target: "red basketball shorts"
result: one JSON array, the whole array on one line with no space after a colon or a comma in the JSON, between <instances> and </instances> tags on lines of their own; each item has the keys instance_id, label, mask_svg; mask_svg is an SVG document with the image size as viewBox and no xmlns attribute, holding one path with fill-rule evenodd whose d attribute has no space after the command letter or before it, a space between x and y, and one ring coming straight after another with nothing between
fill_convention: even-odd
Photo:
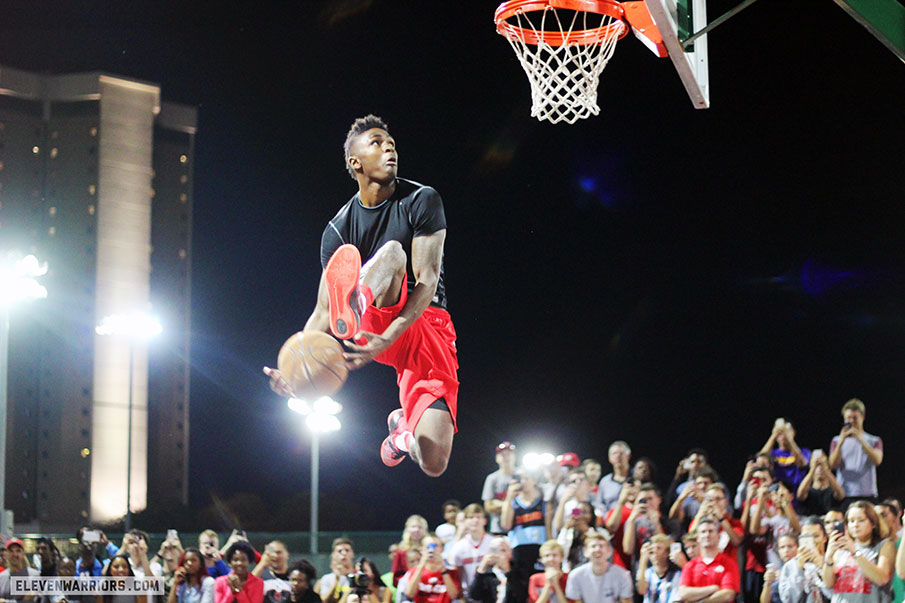
<instances>
[{"instance_id":1,"label":"red basketball shorts","mask_svg":"<svg viewBox=\"0 0 905 603\"><path fill-rule=\"evenodd\" d=\"M459 383L457 376L458 369L455 328L448 312L440 308L429 306L423 313L399 338L388 350L375 357L376 361L396 368L400 402L409 428L413 432L425 410L441 397L446 402L456 432L457 398ZM393 306L381 308L371 305L362 317L360 330L382 334L403 308L407 299L407 284L404 280L401 289L400 300Z\"/></svg>"}]
</instances>

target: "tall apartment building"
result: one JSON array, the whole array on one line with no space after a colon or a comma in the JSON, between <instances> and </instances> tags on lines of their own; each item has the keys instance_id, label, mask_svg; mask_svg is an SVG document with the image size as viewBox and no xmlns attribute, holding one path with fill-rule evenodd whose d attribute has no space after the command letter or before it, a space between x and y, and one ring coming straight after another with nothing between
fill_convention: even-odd
<instances>
[{"instance_id":1,"label":"tall apartment building","mask_svg":"<svg viewBox=\"0 0 905 603\"><path fill-rule=\"evenodd\" d=\"M197 119L196 108L161 102L159 85L102 73L42 75L0 66L0 253L13 247L49 263L49 273L41 279L48 291L47 299L19 306L10 314L5 507L14 511L16 526L28 525L40 530L69 529L86 521L106 522L126 514L127 475L131 475L131 505L133 513L155 504L187 502L192 191L193 145ZM95 327L105 315L145 310L159 316L164 333L150 342L95 334ZM132 416L131 470L127 465L130 383Z\"/></svg>"}]
</instances>

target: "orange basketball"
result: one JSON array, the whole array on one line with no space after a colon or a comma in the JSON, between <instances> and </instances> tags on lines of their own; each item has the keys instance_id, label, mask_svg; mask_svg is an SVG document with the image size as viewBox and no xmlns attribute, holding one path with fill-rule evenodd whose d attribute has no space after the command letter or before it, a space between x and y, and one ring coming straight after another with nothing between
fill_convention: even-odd
<instances>
[{"instance_id":1,"label":"orange basketball","mask_svg":"<svg viewBox=\"0 0 905 603\"><path fill-rule=\"evenodd\" d=\"M280 350L278 357L278 367L283 377L287 382L295 397L302 398L314 398L333 394L341 388L347 378L348 370L344 361L342 345L330 335L317 331L308 332L300 331L289 337Z\"/></svg>"}]
</instances>

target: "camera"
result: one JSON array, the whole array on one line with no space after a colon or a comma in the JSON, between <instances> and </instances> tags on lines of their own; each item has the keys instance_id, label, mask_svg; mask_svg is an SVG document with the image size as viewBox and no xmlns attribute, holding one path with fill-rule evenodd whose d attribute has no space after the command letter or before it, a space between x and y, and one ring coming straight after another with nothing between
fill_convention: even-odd
<instances>
[{"instance_id":1,"label":"camera","mask_svg":"<svg viewBox=\"0 0 905 603\"><path fill-rule=\"evenodd\" d=\"M365 565L369 560L365 557L361 557L355 565L355 572L347 575L350 590L362 599L370 591L371 581L371 577L363 571Z\"/></svg>"},{"instance_id":2,"label":"camera","mask_svg":"<svg viewBox=\"0 0 905 603\"><path fill-rule=\"evenodd\" d=\"M835 521L833 524L833 530L839 532L840 534L844 534L845 532L845 523L842 521Z\"/></svg>"},{"instance_id":3,"label":"camera","mask_svg":"<svg viewBox=\"0 0 905 603\"><path fill-rule=\"evenodd\" d=\"M639 505L643 505L647 504L648 500L648 498L647 497L643 497L639 499L638 502Z\"/></svg>"},{"instance_id":4,"label":"camera","mask_svg":"<svg viewBox=\"0 0 905 603\"><path fill-rule=\"evenodd\" d=\"M767 491L770 492L775 492L779 490L780 485L778 482L771 484L767 487Z\"/></svg>"},{"instance_id":5,"label":"camera","mask_svg":"<svg viewBox=\"0 0 905 603\"><path fill-rule=\"evenodd\" d=\"M843 426L845 428L850 428L852 427L852 423L850 422L845 422Z\"/></svg>"},{"instance_id":6,"label":"camera","mask_svg":"<svg viewBox=\"0 0 905 603\"><path fill-rule=\"evenodd\" d=\"M367 593L370 587L371 581L371 577L359 570L354 573L347 576L349 583L349 588L357 594Z\"/></svg>"}]
</instances>

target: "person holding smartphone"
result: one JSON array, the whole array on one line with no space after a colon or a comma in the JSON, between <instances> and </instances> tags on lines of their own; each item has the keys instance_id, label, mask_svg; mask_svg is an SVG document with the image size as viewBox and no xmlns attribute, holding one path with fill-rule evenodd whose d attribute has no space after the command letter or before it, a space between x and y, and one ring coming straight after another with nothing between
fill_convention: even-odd
<instances>
[{"instance_id":1,"label":"person holding smartphone","mask_svg":"<svg viewBox=\"0 0 905 603\"><path fill-rule=\"evenodd\" d=\"M406 572L407 582L405 595L417 603L450 603L461 596L461 588L458 573L455 569L449 569L445 566L442 555L443 549L442 541L434 534L430 534L422 540L423 553L419 564Z\"/></svg>"},{"instance_id":2,"label":"person holding smartphone","mask_svg":"<svg viewBox=\"0 0 905 603\"><path fill-rule=\"evenodd\" d=\"M782 603L827 603L833 593L826 587L821 577L824 565L824 557L827 538L823 523L819 517L811 516L803 519L801 533L798 538L798 551L795 557L783 564L778 583L779 595Z\"/></svg>"},{"instance_id":3,"label":"person holding smartphone","mask_svg":"<svg viewBox=\"0 0 905 603\"><path fill-rule=\"evenodd\" d=\"M513 603L520 600L513 595L512 586L514 580L510 579L512 575L512 550L506 537L497 537L492 541L488 554L484 556L477 570L474 580L470 586L468 596L469 600L485 603L500 603L500 588L503 584L502 603Z\"/></svg>"},{"instance_id":4,"label":"person holding smartphone","mask_svg":"<svg viewBox=\"0 0 905 603\"><path fill-rule=\"evenodd\" d=\"M895 546L888 536L886 525L880 521L871 504L865 501L857 501L849 506L846 512L846 531L835 531L831 534L824 561L823 578L825 585L832 590L831 603L890 603L892 599L891 581L895 558Z\"/></svg>"},{"instance_id":5,"label":"person holding smartphone","mask_svg":"<svg viewBox=\"0 0 905 603\"><path fill-rule=\"evenodd\" d=\"M639 560L636 575L636 588L638 595L642 595L644 603L671 603L677 599L681 575L681 570L669 560L673 539L663 534L657 534L641 546Z\"/></svg>"},{"instance_id":6,"label":"person holding smartphone","mask_svg":"<svg viewBox=\"0 0 905 603\"><path fill-rule=\"evenodd\" d=\"M832 438L828 463L831 470L836 470L836 478L845 491L847 499L869 497L875 500L878 495L876 469L883 461L883 443L880 437L865 432L863 427L866 410L864 403L857 399L850 399L842 408L843 426L839 434Z\"/></svg>"}]
</instances>

